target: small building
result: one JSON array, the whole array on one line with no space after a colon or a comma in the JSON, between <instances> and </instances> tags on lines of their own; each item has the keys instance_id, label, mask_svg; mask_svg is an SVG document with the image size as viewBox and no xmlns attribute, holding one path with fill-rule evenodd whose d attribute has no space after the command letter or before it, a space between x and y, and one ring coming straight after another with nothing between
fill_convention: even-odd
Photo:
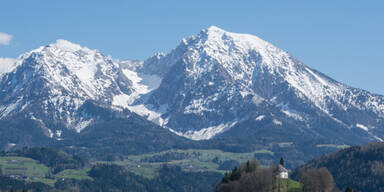
<instances>
[{"instance_id":1,"label":"small building","mask_svg":"<svg viewBox=\"0 0 384 192\"><path fill-rule=\"evenodd\" d=\"M277 178L284 179L288 179L288 171L283 165L279 164L278 167L278 173Z\"/></svg>"}]
</instances>

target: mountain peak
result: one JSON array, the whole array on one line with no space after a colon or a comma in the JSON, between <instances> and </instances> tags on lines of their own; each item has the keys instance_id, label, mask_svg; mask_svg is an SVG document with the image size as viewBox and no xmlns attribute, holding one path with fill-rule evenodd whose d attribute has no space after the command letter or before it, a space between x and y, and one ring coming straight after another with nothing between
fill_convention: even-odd
<instances>
[{"instance_id":1,"label":"mountain peak","mask_svg":"<svg viewBox=\"0 0 384 192\"><path fill-rule=\"evenodd\" d=\"M211 49L218 50L222 50L225 55L228 55L228 51L231 52L234 50L242 52L248 52L253 50L262 53L260 54L267 52L271 51L276 52L280 52L282 51L270 43L254 35L249 34L237 33L227 31L215 26L211 26L205 29L204 29L197 35L183 40L183 44L202 46ZM269 55L268 53L265 55Z\"/></svg>"},{"instance_id":2,"label":"mountain peak","mask_svg":"<svg viewBox=\"0 0 384 192\"><path fill-rule=\"evenodd\" d=\"M213 25L205 29L202 29L208 32L226 32L226 31L216 26Z\"/></svg>"},{"instance_id":3,"label":"mountain peak","mask_svg":"<svg viewBox=\"0 0 384 192\"><path fill-rule=\"evenodd\" d=\"M75 52L82 49L90 50L86 47L83 47L78 44L73 43L69 41L62 39L57 39L55 44L49 44L48 47L53 47L66 51Z\"/></svg>"},{"instance_id":4,"label":"mountain peak","mask_svg":"<svg viewBox=\"0 0 384 192\"><path fill-rule=\"evenodd\" d=\"M349 96L345 96L346 91L351 95L356 95L355 91L308 67L289 54L270 43L256 36L247 34L228 32L215 26L211 26L196 35L184 39L180 45L165 56L146 61L144 68L152 74L159 74L164 80L148 101L148 106L178 106L176 112L173 108L161 113L166 126L181 135L194 139L208 139L219 133L229 129L233 124L249 114L242 111L235 111L238 105L253 106L257 112L260 105L271 105L279 109L284 118L288 117L301 122L307 122L306 110L300 104L307 104L307 108L314 109L345 127L353 126L357 124L362 125L358 122L349 123L350 119L336 118L332 116L340 113L339 109L344 111L351 106L360 109L368 109L382 114L381 104L369 106L363 100L355 103L339 102L344 99L350 100ZM273 124L280 126L280 120L272 120ZM334 103L340 108L335 109ZM363 129L368 130L364 124ZM189 118L192 113L193 119ZM286 95L291 95L288 99ZM188 119L188 123L183 122ZM210 119L206 117L215 117Z\"/></svg>"},{"instance_id":5,"label":"mountain peak","mask_svg":"<svg viewBox=\"0 0 384 192\"><path fill-rule=\"evenodd\" d=\"M218 27L214 26L210 26L210 27L203 29L201 31L197 36L197 37L210 39L214 39L216 37L220 38L222 36L227 33L228 33L228 32Z\"/></svg>"},{"instance_id":6,"label":"mountain peak","mask_svg":"<svg viewBox=\"0 0 384 192\"><path fill-rule=\"evenodd\" d=\"M113 101L113 96L124 94L128 95L132 92L130 79L124 75L116 62L110 58L102 55L99 51L86 48L74 43L60 39L53 43L39 48L26 53L19 57L15 67L3 77L0 86L0 119L7 116L33 109L30 113L31 118L40 120L45 123L47 119L53 120L55 124L75 130L79 132L87 125L91 122L89 115L80 114L81 107L85 101L92 100L104 105L111 105ZM39 109L37 113L35 108Z\"/></svg>"},{"instance_id":7,"label":"mountain peak","mask_svg":"<svg viewBox=\"0 0 384 192\"><path fill-rule=\"evenodd\" d=\"M85 55L87 54L92 55L99 54L101 53L97 50L92 50L86 47L84 47L78 44L73 43L67 40L61 39L57 39L55 43L51 43L47 45L34 49L19 56L18 59L19 61L23 61L23 60L28 58L29 57L33 54L38 54L45 55L50 57L55 56L56 58L60 58L62 59L68 57L68 55L67 54L73 55L74 54L78 56L75 57L79 57L80 56L76 54L74 53L81 50L83 53L80 55ZM18 63L21 64L21 62Z\"/></svg>"}]
</instances>

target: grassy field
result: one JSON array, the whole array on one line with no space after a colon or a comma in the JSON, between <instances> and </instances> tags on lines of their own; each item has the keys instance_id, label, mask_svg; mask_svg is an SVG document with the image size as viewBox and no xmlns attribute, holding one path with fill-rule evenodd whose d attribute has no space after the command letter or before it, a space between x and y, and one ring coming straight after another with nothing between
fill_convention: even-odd
<instances>
[{"instance_id":1,"label":"grassy field","mask_svg":"<svg viewBox=\"0 0 384 192\"><path fill-rule=\"evenodd\" d=\"M343 145L329 144L319 144L315 146L318 147L326 147L330 148L343 149L351 147L348 145Z\"/></svg>"},{"instance_id":2,"label":"grassy field","mask_svg":"<svg viewBox=\"0 0 384 192\"><path fill-rule=\"evenodd\" d=\"M299 182L291 180L292 179L287 179L284 181L280 181L283 183L288 184L288 192L301 192L302 190L302 186Z\"/></svg>"},{"instance_id":3,"label":"grassy field","mask_svg":"<svg viewBox=\"0 0 384 192\"><path fill-rule=\"evenodd\" d=\"M21 179L30 182L41 182L53 186L57 179L66 178L79 179L77 180L88 179L93 179L86 175L89 169L75 170L70 169L64 170L54 175L49 176L50 171L48 167L30 158L10 156L6 156L4 157L0 157L0 166L2 175L10 176L14 178Z\"/></svg>"},{"instance_id":4,"label":"grassy field","mask_svg":"<svg viewBox=\"0 0 384 192\"><path fill-rule=\"evenodd\" d=\"M15 157L9 156L11 157L0 157L0 164L3 176L4 175L6 175L11 176L9 175L28 177L32 179L33 178L41 178L47 176L48 172L49 172L49 168L42 164L37 163L35 160L29 158L19 157Z\"/></svg>"},{"instance_id":5,"label":"grassy field","mask_svg":"<svg viewBox=\"0 0 384 192\"><path fill-rule=\"evenodd\" d=\"M131 171L137 174L148 178L152 178L156 175L156 171L160 166L164 164L177 165L181 167L186 171L214 171L224 173L226 170L218 170L221 162L232 160L236 161L240 163L245 162L254 158L256 154L268 154L273 155L273 152L267 150L263 150L247 153L238 153L224 152L220 150L207 150L189 149L187 150L170 150L157 153L138 155L127 156L124 160L115 162L117 164L125 166ZM164 162L148 162L142 161L147 158L164 155L168 153L179 153L188 154L188 157L184 159L172 160Z\"/></svg>"},{"instance_id":6,"label":"grassy field","mask_svg":"<svg viewBox=\"0 0 384 192\"><path fill-rule=\"evenodd\" d=\"M279 179L279 183L276 187L274 191L287 192L301 192L302 190L302 186L299 182L289 179Z\"/></svg>"}]
</instances>

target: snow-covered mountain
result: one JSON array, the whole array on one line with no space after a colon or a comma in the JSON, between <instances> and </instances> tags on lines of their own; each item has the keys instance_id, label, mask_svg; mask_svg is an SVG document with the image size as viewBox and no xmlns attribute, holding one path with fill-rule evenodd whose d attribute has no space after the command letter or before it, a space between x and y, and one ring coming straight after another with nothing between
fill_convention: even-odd
<instances>
[{"instance_id":1,"label":"snow-covered mountain","mask_svg":"<svg viewBox=\"0 0 384 192\"><path fill-rule=\"evenodd\" d=\"M24 54L17 59L16 63L10 71L1 75L0 88L0 118L3 119L17 114L24 113L26 117L40 122L47 135L51 137L60 137L64 128L73 129L79 132L92 123L95 119L80 108L88 99L104 105L111 105L113 101L113 97L123 93L129 95L134 91L131 88L132 82L123 73L118 64L108 57L103 56L98 50L92 50L64 40L57 40L57 42L37 49Z\"/></svg>"},{"instance_id":2,"label":"snow-covered mountain","mask_svg":"<svg viewBox=\"0 0 384 192\"><path fill-rule=\"evenodd\" d=\"M302 129L315 135L321 135L324 130L318 131L318 129L324 129L334 133L349 132L356 135L360 135L366 139L379 140L384 137L383 131L384 107L384 97L344 85L305 65L286 52L255 36L228 32L213 26L196 35L182 40L181 44L168 54L158 54L142 63L137 69L140 73L159 77L162 81L158 88L143 95L130 104L129 108L156 123L178 134L195 140L210 139L251 118L255 119L255 125L266 117L270 117L272 123L277 127L284 126L287 120L294 121ZM266 109L273 109L272 113L266 113Z\"/></svg>"},{"instance_id":3,"label":"snow-covered mountain","mask_svg":"<svg viewBox=\"0 0 384 192\"><path fill-rule=\"evenodd\" d=\"M103 56L100 52L63 40L21 55L11 67L0 74L0 120L19 115L40 123L46 135L60 140L63 131L70 130L80 132L90 125L102 121L104 117L91 112L88 102L117 111L127 109L179 135L195 140L205 140L213 138L255 136L254 138L270 138L274 142L290 142L299 135L308 139L318 139L327 138L326 142L340 141L340 143L359 143L384 139L384 97L344 85L305 65L286 52L255 36L228 32L213 26L191 37L182 40L181 44L167 54L157 54L144 61L119 61Z\"/></svg>"}]
</instances>

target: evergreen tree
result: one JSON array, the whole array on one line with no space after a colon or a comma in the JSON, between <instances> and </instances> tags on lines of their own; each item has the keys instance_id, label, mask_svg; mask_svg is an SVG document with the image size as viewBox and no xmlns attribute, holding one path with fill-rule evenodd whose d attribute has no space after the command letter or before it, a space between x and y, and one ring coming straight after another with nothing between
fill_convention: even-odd
<instances>
[{"instance_id":1,"label":"evergreen tree","mask_svg":"<svg viewBox=\"0 0 384 192\"><path fill-rule=\"evenodd\" d=\"M345 191L346 192L354 192L354 190L348 186Z\"/></svg>"},{"instance_id":2,"label":"evergreen tree","mask_svg":"<svg viewBox=\"0 0 384 192\"><path fill-rule=\"evenodd\" d=\"M246 163L246 172L248 173L252 171L251 169L249 159Z\"/></svg>"}]
</instances>

